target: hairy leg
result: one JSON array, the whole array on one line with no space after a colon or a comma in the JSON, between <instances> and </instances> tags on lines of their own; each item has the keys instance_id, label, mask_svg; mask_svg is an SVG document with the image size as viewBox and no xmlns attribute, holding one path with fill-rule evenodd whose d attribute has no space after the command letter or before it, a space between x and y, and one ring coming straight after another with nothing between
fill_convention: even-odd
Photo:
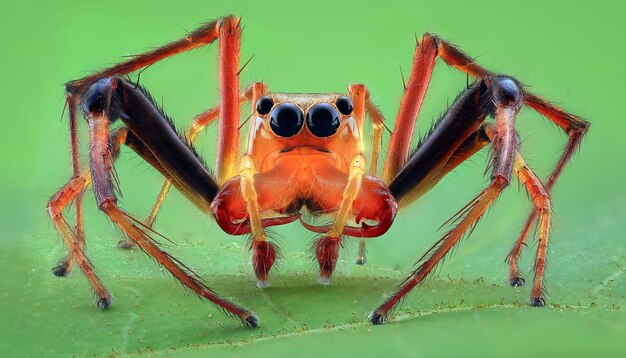
<instances>
[{"instance_id":1,"label":"hairy leg","mask_svg":"<svg viewBox=\"0 0 626 358\"><path fill-rule=\"evenodd\" d=\"M389 143L383 171L383 181L389 184L403 166L408 159L411 142L418 114L429 84L434 67L437 54L437 46L436 39L425 35L416 47L411 70L410 75L405 88Z\"/></svg>"},{"instance_id":2,"label":"hairy leg","mask_svg":"<svg viewBox=\"0 0 626 358\"><path fill-rule=\"evenodd\" d=\"M530 304L534 306L544 306L545 302L543 286L543 277L546 261L551 218L551 201L548 191L542 182L528 166L519 152L515 155L514 170L516 175L524 185L535 205L533 212L538 212L540 216L539 220L539 232L538 245L534 270L535 274L531 293ZM437 177L437 181L459 164L471 156L477 151L492 141L496 130L491 124L484 124L481 128L466 140L457 150ZM523 286L525 281L516 265L511 265L509 275L509 284L515 287ZM429 183L428 189L435 185Z\"/></svg>"},{"instance_id":3,"label":"hairy leg","mask_svg":"<svg viewBox=\"0 0 626 358\"><path fill-rule=\"evenodd\" d=\"M180 138L164 115L151 101L150 97L140 88L119 78L100 80L88 89L83 97L82 104L90 129L90 171L97 202L100 209L132 239L136 245L153 258L173 275L177 280L197 294L211 301L227 312L239 318L246 326L253 327L257 325L257 319L251 312L220 297L202 282L198 276L180 261L161 249L149 234L149 229L117 206L112 174L112 165L113 159L108 140L111 118L121 118L128 129L126 143L142 157L170 179L177 188L182 193L200 209L206 212L210 209L210 204L219 188L191 147Z\"/></svg>"},{"instance_id":4,"label":"hairy leg","mask_svg":"<svg viewBox=\"0 0 626 358\"><path fill-rule=\"evenodd\" d=\"M236 99L239 89L238 75L239 53L241 31L240 20L230 15L209 22L201 26L180 39L133 57L126 61L116 64L105 69L79 79L66 83L67 106L69 110L70 137L73 177L80 175L80 167L78 143L76 114L80 96L90 85L103 78L126 75L134 71L145 68L159 61L177 54L210 44L216 40L220 39L220 106L224 109L220 126L217 165L218 178L230 175L233 167L236 163L238 155L239 114ZM76 224L75 231L78 242L84 242L84 235L82 213L82 198L80 194L75 198L76 218ZM146 221L151 226L156 218L156 214L169 189L170 184L166 183L159 194L157 201ZM119 247L131 247L132 243L128 239L119 242ZM206 118L201 115L200 121Z\"/></svg>"},{"instance_id":5,"label":"hairy leg","mask_svg":"<svg viewBox=\"0 0 626 358\"><path fill-rule=\"evenodd\" d=\"M487 114L493 113L496 119L493 143L493 154L491 184L450 220L456 225L438 241L420 258L418 267L401 285L399 289L372 312L369 319L375 324L380 324L386 321L389 313L403 297L428 276L434 268L448 253L476 224L509 182L519 141L514 129L514 121L522 103L522 92L515 81L507 77L490 77L481 80L468 89L459 97L392 182L389 188L399 202L403 203L403 196L415 196L415 189L437 176L450 160L452 156L476 131Z\"/></svg>"},{"instance_id":6,"label":"hairy leg","mask_svg":"<svg viewBox=\"0 0 626 358\"><path fill-rule=\"evenodd\" d=\"M67 93L65 107L68 108L69 123L70 141L70 154L72 166L72 174L73 178L81 176L81 168L77 124L77 108L79 100L79 95ZM82 204L82 193L80 192L75 195L73 199L75 211L75 224L74 231L75 239L79 246L84 247L85 242L84 235L84 228ZM71 250L55 269L57 276L67 275L71 271L73 264Z\"/></svg>"},{"instance_id":7,"label":"hairy leg","mask_svg":"<svg viewBox=\"0 0 626 358\"><path fill-rule=\"evenodd\" d=\"M85 252L85 240L79 240L76 231L72 231L69 226L63 215L63 211L70 202L81 199L85 189L91 182L91 177L89 171L85 171L73 178L51 198L48 204L48 209L49 215L56 229L68 248L68 255L56 266L52 269L52 273L56 276L63 277L69 275L73 265L77 263L90 284L95 294L97 307L106 308L110 306L111 302L111 297L108 291L95 272L92 264ZM113 158L118 157L120 145L126 140L127 129L123 127L109 134L108 143Z\"/></svg>"},{"instance_id":8,"label":"hairy leg","mask_svg":"<svg viewBox=\"0 0 626 358\"><path fill-rule=\"evenodd\" d=\"M390 182L400 169L408 157L408 151L416 119L433 70L435 56L440 57L449 65L467 74L480 79L495 74L479 65L476 61L457 47L439 38L433 34L425 33L419 43L416 49L411 73L404 94L400 107L385 162L384 178L386 183ZM560 127L568 136L568 140L564 150L559 158L546 183L545 187L549 194L564 168L579 147L583 137L589 129L590 123L575 115L571 114L542 98L525 90L524 102L527 106L535 110ZM518 262L523 248L531 227L536 221L538 213L536 207L529 215L517 240L507 258L510 265L510 272L519 272ZM515 285L524 283L512 275L509 280Z\"/></svg>"},{"instance_id":9,"label":"hairy leg","mask_svg":"<svg viewBox=\"0 0 626 358\"><path fill-rule=\"evenodd\" d=\"M84 232L82 229L82 220L78 223L78 217L82 217L82 213L77 216L77 221L74 231L70 230L68 224L62 214L68 203L74 203L74 206L81 201L86 188L90 183L91 179L88 171L84 171L78 175L74 177L61 189L52 197L48 204L48 210L52 221L67 245L68 240L73 237L72 243L76 245L81 251L85 250ZM75 249L70 249L66 257L60 260L59 264L52 269L52 273L56 276L62 277L69 275L75 262L74 255ZM126 128L121 128L112 132L108 140L112 155L115 157L119 154L120 145L125 141L127 130ZM81 207L75 207L75 211L81 211ZM98 286L92 282L92 286ZM91 275L85 275L89 278Z\"/></svg>"},{"instance_id":10,"label":"hairy leg","mask_svg":"<svg viewBox=\"0 0 626 358\"><path fill-rule=\"evenodd\" d=\"M579 147L582 139L589 129L590 123L575 115L564 110L535 94L525 91L524 102L529 107L540 113L558 126L567 134L568 140L562 153L550 174L544 187L549 195L554 185L562 173L564 168ZM472 76L479 78L494 74L481 66L468 55L458 48L430 34L424 35L436 38L439 44L438 55L448 64ZM513 286L523 284L523 280L519 280L519 261L522 251L531 228L536 221L539 213L538 208L534 208L529 215L518 238L507 257L510 267L511 274L509 280Z\"/></svg>"},{"instance_id":11,"label":"hairy leg","mask_svg":"<svg viewBox=\"0 0 626 358\"><path fill-rule=\"evenodd\" d=\"M64 276L68 274L70 266L68 262L75 262L84 274L91 286L95 294L97 307L106 308L110 306L111 301L111 297L108 291L96 273L93 265L84 252L84 244L79 243L74 232L71 229L62 214L63 209L72 198L76 197L83 189L87 181L84 174L72 179L58 192L52 197L48 205L48 211L57 231L64 241L68 249L68 258L53 269L53 273L58 276Z\"/></svg>"},{"instance_id":12,"label":"hairy leg","mask_svg":"<svg viewBox=\"0 0 626 358\"><path fill-rule=\"evenodd\" d=\"M545 305L543 278L547 256L547 246L549 237L551 218L551 201L548 191L540 180L525 162L521 154L517 153L515 159L514 169L519 179L525 186L528 192L535 204L535 211L538 215L539 229L539 233L538 244L535 261L533 286L531 292L530 305L541 307ZM523 283L519 270L510 273L510 284L516 286L516 282L512 282L511 278L516 278Z\"/></svg>"},{"instance_id":13,"label":"hairy leg","mask_svg":"<svg viewBox=\"0 0 626 358\"><path fill-rule=\"evenodd\" d=\"M472 134L478 130L486 117L494 112L493 104L490 99L492 95L491 81L484 79L478 81L460 94L455 101L427 135L418 145L415 151L410 158L389 184L389 188L398 201L400 206L407 205L416 200L439 180L446 166L453 158L454 154Z\"/></svg>"},{"instance_id":14,"label":"hairy leg","mask_svg":"<svg viewBox=\"0 0 626 358\"><path fill-rule=\"evenodd\" d=\"M193 143L199 133L220 116L220 107L216 106L205 111L195 117L190 125L185 132L185 138L188 143ZM161 188L147 218L144 220L144 224L148 227L152 228L156 220L158 213L162 206L171 187L171 180L165 179ZM252 102L255 106L255 100L269 90L263 82L257 82L250 85L243 90L239 99L239 106L243 105L248 102ZM133 247L134 243L129 239L124 239L117 244L121 248L127 249Z\"/></svg>"}]
</instances>

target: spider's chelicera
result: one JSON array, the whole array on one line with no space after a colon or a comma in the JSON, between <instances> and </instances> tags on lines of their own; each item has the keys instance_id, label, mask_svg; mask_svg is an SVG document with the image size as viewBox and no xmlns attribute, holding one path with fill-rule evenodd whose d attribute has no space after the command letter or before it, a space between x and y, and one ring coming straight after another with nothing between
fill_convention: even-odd
<instances>
[{"instance_id":1,"label":"spider's chelicera","mask_svg":"<svg viewBox=\"0 0 626 358\"><path fill-rule=\"evenodd\" d=\"M424 254L411 274L396 291L373 311L369 319L375 324L383 323L402 297L418 285L477 222L504 189L514 173L527 190L535 205L509 255L509 282L516 287L525 284L517 264L532 224L538 223L538 241L530 303L535 306L545 306L543 278L551 218L550 191L590 126L586 121L559 108L527 90L514 78L485 70L462 51L431 34L425 34L417 44L412 67L389 140L381 174L378 169L384 125L383 115L372 102L367 87L360 84L349 85L348 93L301 94L271 93L263 82L253 83L240 92L238 75L241 28L238 18L229 16L208 23L182 39L86 77L66 83L70 125L73 178L51 198L48 207L53 223L70 251L53 271L56 276L66 276L75 264L85 273L97 296L97 306L107 308L112 299L85 254L81 199L87 186L92 184L99 208L129 237L119 243L124 249L136 245L151 256L184 285L240 319L246 326L257 326L257 317L248 310L220 297L181 262L159 248L150 235L157 214L171 184L201 211L212 217L227 234L251 236L252 263L259 288L270 285L269 274L278 254L265 228L299 221L305 228L320 234L313 247L319 266L319 283L329 285L343 237L373 238L385 234L394 221L397 210L412 203L438 183L448 173L486 145L491 145L490 184L448 222L454 226ZM143 88L121 77L184 51L219 40L220 96L219 104L196 117L184 136L176 132L174 125ZM118 206L115 191L117 180L111 168L122 144L132 149L167 179L147 219L141 223ZM514 120L524 104L550 119L570 136L566 148L546 181L540 180L523 160ZM459 96L413 151L409 151L416 121L437 57L475 79ZM213 176L191 145L200 131L216 119L218 123L217 158ZM81 170L76 131L78 108L82 108L89 127L90 141L89 170ZM251 104L247 149L240 155L240 105ZM61 213L70 201L76 202L76 226L71 228ZM331 220L329 225L320 226L303 219L302 213ZM365 264L365 241L361 241L356 263ZM364 131L368 115L372 125L370 134ZM118 120L122 124L112 129L111 125Z\"/></svg>"}]
</instances>

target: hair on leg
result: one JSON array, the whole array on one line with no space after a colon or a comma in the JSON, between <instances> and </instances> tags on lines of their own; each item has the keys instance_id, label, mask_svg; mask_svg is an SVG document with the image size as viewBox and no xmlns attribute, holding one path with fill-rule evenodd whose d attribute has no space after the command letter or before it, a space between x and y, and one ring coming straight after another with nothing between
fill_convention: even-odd
<instances>
[{"instance_id":1,"label":"hair on leg","mask_svg":"<svg viewBox=\"0 0 626 358\"><path fill-rule=\"evenodd\" d=\"M496 118L493 142L493 159L491 163L491 184L471 201L448 222L455 225L419 259L417 268L401 285L397 291L374 310L369 317L372 323L379 324L386 322L389 313L400 301L408 293L428 276L435 267L464 236L471 232L481 217L508 184L513 167L515 154L519 145L519 140L514 128L515 118L522 104L522 92L515 81L507 77L490 77L480 81L460 96L429 136L392 182L390 188L398 200L412 191L408 183L418 186L425 182L424 178L436 176L441 169L433 172L433 168L444 168L453 153L475 132L487 113L491 113L490 102L495 105L493 112ZM426 174L422 173L420 166L412 166L414 158L423 158L426 151L433 151L441 156L440 143L446 142L443 158L437 157L423 162L431 167L425 168ZM406 179L417 170L420 180L414 181ZM474 93L478 93L484 100L479 100ZM401 182L396 182L396 178L403 178ZM398 185L394 191L394 183ZM453 138L449 136L456 132ZM472 128L471 132L465 128Z\"/></svg>"}]
</instances>

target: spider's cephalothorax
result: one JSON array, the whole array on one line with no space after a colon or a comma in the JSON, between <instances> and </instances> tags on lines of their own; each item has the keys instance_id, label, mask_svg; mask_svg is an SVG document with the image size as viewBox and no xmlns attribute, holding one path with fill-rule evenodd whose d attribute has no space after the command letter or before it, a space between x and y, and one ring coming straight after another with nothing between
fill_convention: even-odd
<instances>
[{"instance_id":1,"label":"spider's cephalothorax","mask_svg":"<svg viewBox=\"0 0 626 358\"><path fill-rule=\"evenodd\" d=\"M365 237L376 237L387 231L395 216L397 206L394 198L382 181L373 176L365 175L365 158L363 154L361 137L362 117L354 114L353 102L350 97L338 94L266 94L258 99L255 111L252 115L247 153L242 158L239 175L228 180L217 195L212 204L213 213L222 229L229 234L252 233L254 250L260 244L273 252L270 256L254 255L253 263L260 287L268 286L267 275L274 261L275 251L265 234L263 227L290 222L298 218L303 208L314 216L323 215L331 216L334 225L327 227L316 227L305 224L310 230L326 233L316 242L316 254L321 267L319 283L327 284L336 263L342 235ZM377 225L369 226L363 220L376 221ZM348 221L359 226L347 226Z\"/></svg>"},{"instance_id":2,"label":"spider's cephalothorax","mask_svg":"<svg viewBox=\"0 0 626 358\"><path fill-rule=\"evenodd\" d=\"M535 205L509 255L509 282L516 287L525 284L517 264L531 226L538 222L539 234L530 304L544 306L543 279L551 217L550 191L587 130L589 123L568 113L526 90L512 77L495 74L481 67L462 51L431 34L425 34L416 47L413 65L395 121L381 174L377 169L385 119L370 99L368 89L362 84L350 85L346 94L300 94L270 93L265 84L257 81L239 92L239 55L241 28L238 18L230 16L208 23L179 40L94 74L66 84L71 132L71 148L74 177L49 201L48 208L53 222L69 249L68 255L52 271L57 276L66 276L75 263L84 272L96 293L98 307L107 308L112 300L85 254L81 198L86 186L92 183L99 208L128 235L119 245L126 248L136 245L153 257L184 285L239 318L248 326L257 326L257 318L249 311L220 297L179 261L160 249L149 235L163 200L172 185L200 210L213 218L227 234L251 236L252 263L259 288L269 286L269 273L278 253L264 229L300 220L304 227L320 234L313 247L319 264L319 283L328 284L337 260L343 236L367 238L383 235L390 228L398 209L415 201L439 182L446 174L486 145L492 144L491 183L453 218L454 227L423 255L413 273L404 281L399 289L371 313L370 318L374 324L382 323L401 298L422 281L454 246L475 224L508 184L513 172L527 189ZM197 116L183 137L143 88L121 77L172 55L215 42L220 41L220 104ZM112 166L122 144L131 148L167 179L147 219L141 223L118 207L114 188ZM524 104L550 119L568 134L570 140L545 185L526 164L519 151L520 144L515 128L515 116ZM413 152L409 151L416 121L437 57L478 80L464 90ZM219 127L217 160L213 176L190 144L202 129L217 118ZM82 172L78 154L77 113L80 105L90 128L90 169ZM240 154L240 105L251 103L247 149ZM76 206L76 226L71 229L61 213L72 199ZM330 221L329 225L317 226L302 218L305 211L308 218L322 216ZM365 244L362 240L355 263L365 264ZM367 114L372 122L371 133L363 133ZM110 126L118 117L123 124L113 130Z\"/></svg>"}]
</instances>

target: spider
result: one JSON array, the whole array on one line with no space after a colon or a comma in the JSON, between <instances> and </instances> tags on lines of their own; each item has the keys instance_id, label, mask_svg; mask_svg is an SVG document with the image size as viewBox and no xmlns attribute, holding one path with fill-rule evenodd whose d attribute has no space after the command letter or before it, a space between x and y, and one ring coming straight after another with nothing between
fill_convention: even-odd
<instances>
[{"instance_id":1,"label":"spider","mask_svg":"<svg viewBox=\"0 0 626 358\"><path fill-rule=\"evenodd\" d=\"M320 235L312 247L319 265L319 283L327 285L335 268L343 236L371 238L383 235L393 223L398 209L413 203L462 162L491 143L490 183L449 221L454 226L419 259L414 271L402 282L396 292L375 308L368 318L375 324L383 323L400 300L431 273L433 269L474 226L509 183L514 172L535 204L508 256L510 286L525 284L517 264L532 225L538 224L538 242L530 300L531 306L545 306L543 279L551 220L550 192L589 128L589 123L528 91L515 78L490 72L458 48L428 32L417 41L413 62L389 141L381 178L377 178L384 123L383 115L372 102L366 85L350 84L347 93L300 94L270 92L264 82L253 83L240 92L239 57L242 28L237 17L230 15L207 23L180 39L86 77L66 83L66 105L68 109L73 177L48 203L49 215L68 248L68 254L52 271L57 276L67 276L75 264L81 269L95 292L97 306L104 309L111 305L111 297L86 255L81 201L88 184L93 186L98 207L128 236L118 244L122 249L137 245L193 292L207 299L252 328L259 323L253 312L219 296L183 263L161 249L152 236L154 221L171 185L230 235L251 235L252 264L259 288L270 285L269 274L278 253L265 228L300 221L304 227ZM210 44L219 41L219 105L195 117L184 136L177 132L170 118L158 107L145 89L123 76L176 54ZM116 196L117 178L112 167L121 145L128 146L165 177L165 182L146 221L138 221L118 206ZM569 137L566 147L545 183L530 169L520 153L520 141L515 129L516 115L524 104L558 125ZM477 80L463 91L411 153L410 149L415 125L437 58ZM191 145L199 132L215 119L219 127L215 170L213 175ZM81 169L76 129L79 107L84 114L90 133L89 170ZM240 155L240 109L245 104L252 104L246 152ZM72 230L62 213L72 200L75 204L75 226ZM330 218L331 225L316 226L303 220L307 216ZM360 241L357 264L365 264L365 240ZM363 133L367 116L372 122L371 134ZM363 148L366 139L371 147L367 162ZM119 120L123 123L112 130L111 125Z\"/></svg>"}]
</instances>

